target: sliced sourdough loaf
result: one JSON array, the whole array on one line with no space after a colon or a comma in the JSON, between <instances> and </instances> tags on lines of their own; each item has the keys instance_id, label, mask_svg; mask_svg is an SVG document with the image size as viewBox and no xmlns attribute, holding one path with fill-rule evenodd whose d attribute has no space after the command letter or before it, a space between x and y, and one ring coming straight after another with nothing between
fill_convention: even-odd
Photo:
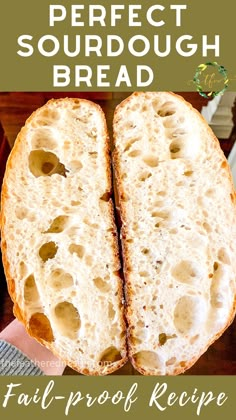
<instances>
[{"instance_id":1,"label":"sliced sourdough loaf","mask_svg":"<svg viewBox=\"0 0 236 420\"><path fill-rule=\"evenodd\" d=\"M108 137L105 119L101 108L90 101L75 99L50 100L46 105L36 111L27 121L18 136L8 162L2 190L2 249L4 266L10 294L14 303L14 313L24 324L29 334L45 345L69 365L83 374L104 375L116 370L126 362L126 335L123 308L122 281L119 274L120 266L117 239L117 234L111 197L111 176Z\"/></svg>"},{"instance_id":2,"label":"sliced sourdough loaf","mask_svg":"<svg viewBox=\"0 0 236 420\"><path fill-rule=\"evenodd\" d=\"M113 157L121 212L122 226L121 236L123 251L127 311L129 356L135 368L143 374L154 375L172 375L181 373L191 366L222 333L231 323L235 313L236 243L236 215L235 194L228 164L213 133L199 113L180 97L171 93L140 92L132 95L117 107L114 118L114 133L115 149Z\"/></svg>"}]
</instances>

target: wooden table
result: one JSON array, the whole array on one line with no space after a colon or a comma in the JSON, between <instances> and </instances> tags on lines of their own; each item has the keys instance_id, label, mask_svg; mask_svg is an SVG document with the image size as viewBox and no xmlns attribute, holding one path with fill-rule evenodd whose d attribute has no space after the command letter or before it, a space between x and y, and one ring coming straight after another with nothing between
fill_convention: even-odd
<instances>
[{"instance_id":1,"label":"wooden table","mask_svg":"<svg viewBox=\"0 0 236 420\"><path fill-rule=\"evenodd\" d=\"M53 97L60 97L71 96L84 97L100 104L105 112L110 133L112 133L112 120L115 107L119 103L130 94L121 92L115 93L60 93L51 92L28 93L0 93L0 120L4 128L7 137L11 146L13 145L15 137L28 116L37 108L43 105L49 99ZM236 375L236 319L219 340L216 341L198 361L194 366L185 373L185 375ZM12 303L7 292L7 288L2 266L0 265L0 331L14 318L12 312ZM184 96L196 108L200 111L202 107L207 104L207 100L203 98L196 92L178 92ZM231 138L221 142L222 147L227 157L235 138L235 132L233 132ZM129 375L137 374L129 363L114 374ZM78 373L67 367L65 374L74 375ZM0 160L1 168L4 164L4 160Z\"/></svg>"}]
</instances>

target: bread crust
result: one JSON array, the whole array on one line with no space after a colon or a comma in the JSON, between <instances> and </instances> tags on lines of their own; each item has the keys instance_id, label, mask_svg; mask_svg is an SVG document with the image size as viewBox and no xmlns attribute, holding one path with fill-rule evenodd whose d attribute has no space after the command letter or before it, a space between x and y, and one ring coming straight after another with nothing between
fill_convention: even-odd
<instances>
[{"instance_id":1,"label":"bread crust","mask_svg":"<svg viewBox=\"0 0 236 420\"><path fill-rule=\"evenodd\" d=\"M127 241L129 226L131 222L130 216L126 208L126 203L125 196L127 192L123 178L124 172L121 166L121 148L118 147L122 141L122 135L119 130L120 126L125 122L132 104L136 104L145 101L145 94L158 98L165 94L165 101L176 100L185 105L193 114L205 128L218 153L224 162L226 182L231 185L231 197L234 207L234 214L236 214L236 197L229 165L224 156L218 140L199 112L193 108L191 104L185 101L182 97L171 92L135 92L120 104L116 108L113 121L114 145L114 149L112 157L113 164L115 171L115 178L117 186L118 196L118 206L120 210L121 222L121 238L124 278L125 278L126 317L128 325L127 329L128 339L128 355L132 364L137 371L144 375L158 375L162 374L160 370L152 368L149 369L145 366L140 361L135 358L136 347L134 343L134 313L136 316L135 301L135 293L133 287L133 282L131 273L134 269L129 249L129 245ZM228 311L228 318L223 327L218 331L209 340L199 351L195 356L186 361L182 367L180 362L175 368L166 369L164 375L178 375L183 373L196 363L196 362L215 340L219 338L234 320L236 309L236 295L234 286L234 294L231 306ZM234 254L236 258L236 251L234 248ZM130 171L127 168L127 173Z\"/></svg>"},{"instance_id":2,"label":"bread crust","mask_svg":"<svg viewBox=\"0 0 236 420\"><path fill-rule=\"evenodd\" d=\"M8 200L12 193L9 189L9 177L17 159L19 159L21 149L24 145L27 134L27 130L35 121L43 110L58 109L65 104L68 108L81 105L82 107L85 105L93 111L95 110L100 119L100 123L103 127L103 142L104 146L103 151L105 158L106 164L104 168L104 179L106 179L109 192L112 196L111 159L109 145L109 137L104 114L99 105L85 99L69 98L49 100L42 108L36 110L28 119L18 135L7 162L5 174L2 187L1 200L1 226L2 232L1 244L3 264L10 296L14 304L14 314L24 325L29 334L60 358L69 366L80 373L86 375L105 375L110 374L124 365L127 361L125 331L125 322L123 308L123 286L121 277L119 273L120 267L118 243L116 226L114 220L114 208L112 198L110 197L107 204L109 219L107 222L110 227L110 239L112 242L112 263L116 269L116 275L119 279L117 290L117 300L120 302L119 307L119 322L123 335L120 341L121 348L120 349L121 355L119 360L105 363L95 362L92 367L85 361L84 366L74 362L65 353L62 349L58 349L54 341L50 342L43 339L43 324L40 334L30 328L29 323L29 319L27 319L27 312L20 302L16 293L15 280L11 275L12 269L8 256L8 249L11 245L8 238L8 232L5 228L9 207Z\"/></svg>"}]
</instances>

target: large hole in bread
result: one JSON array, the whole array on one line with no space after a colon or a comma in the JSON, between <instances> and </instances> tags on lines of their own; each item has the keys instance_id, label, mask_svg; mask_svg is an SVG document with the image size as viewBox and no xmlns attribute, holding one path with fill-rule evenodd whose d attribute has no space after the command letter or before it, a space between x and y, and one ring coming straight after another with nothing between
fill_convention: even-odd
<instances>
[{"instance_id":1,"label":"large hole in bread","mask_svg":"<svg viewBox=\"0 0 236 420\"><path fill-rule=\"evenodd\" d=\"M49 228L45 233L58 233L62 232L65 228L67 224L69 218L70 217L61 215L61 216L56 217L51 223L50 227Z\"/></svg>"},{"instance_id":2,"label":"large hole in bread","mask_svg":"<svg viewBox=\"0 0 236 420\"><path fill-rule=\"evenodd\" d=\"M48 282L49 286L56 290L62 290L63 288L67 288L72 286L74 284L73 279L73 277L68 273L61 269L57 269L53 271L52 272L48 280Z\"/></svg>"},{"instance_id":3,"label":"large hole in bread","mask_svg":"<svg viewBox=\"0 0 236 420\"><path fill-rule=\"evenodd\" d=\"M194 172L191 170L186 171L184 172L184 176L189 177L191 177L192 176Z\"/></svg>"},{"instance_id":4,"label":"large hole in bread","mask_svg":"<svg viewBox=\"0 0 236 420\"><path fill-rule=\"evenodd\" d=\"M80 201L76 200L72 200L71 203L72 206L78 206L82 203Z\"/></svg>"},{"instance_id":5,"label":"large hole in bread","mask_svg":"<svg viewBox=\"0 0 236 420\"><path fill-rule=\"evenodd\" d=\"M30 335L31 335L37 338L50 342L54 341L53 333L52 330L50 322L46 315L43 313L37 312L32 315L29 321L29 327L28 325Z\"/></svg>"},{"instance_id":6,"label":"large hole in bread","mask_svg":"<svg viewBox=\"0 0 236 420\"><path fill-rule=\"evenodd\" d=\"M144 172L146 173L142 173L139 177L138 179L142 182L143 182L147 179L151 177L153 175L149 172Z\"/></svg>"},{"instance_id":7,"label":"large hole in bread","mask_svg":"<svg viewBox=\"0 0 236 420\"><path fill-rule=\"evenodd\" d=\"M121 360L122 358L120 351L115 347L113 346L111 346L109 347L103 351L99 358L100 362L115 362Z\"/></svg>"},{"instance_id":8,"label":"large hole in bread","mask_svg":"<svg viewBox=\"0 0 236 420\"><path fill-rule=\"evenodd\" d=\"M168 219L170 215L169 212L165 211L154 211L151 213L151 217L158 218L166 220Z\"/></svg>"},{"instance_id":9,"label":"large hole in bread","mask_svg":"<svg viewBox=\"0 0 236 420\"><path fill-rule=\"evenodd\" d=\"M81 107L81 100L77 98L76 97L73 101L74 105L73 103L72 110L79 110Z\"/></svg>"},{"instance_id":10,"label":"large hole in bread","mask_svg":"<svg viewBox=\"0 0 236 420\"><path fill-rule=\"evenodd\" d=\"M174 266L171 271L172 276L178 281L184 283L191 285L193 285L200 282L201 278L202 278L202 274L197 264L194 262L186 260L183 260Z\"/></svg>"},{"instance_id":11,"label":"large hole in bread","mask_svg":"<svg viewBox=\"0 0 236 420\"><path fill-rule=\"evenodd\" d=\"M169 149L171 154L171 158L174 159L178 157L179 157L179 155L181 151L182 145L180 141L176 140L174 141L170 144L170 148Z\"/></svg>"},{"instance_id":12,"label":"large hole in bread","mask_svg":"<svg viewBox=\"0 0 236 420\"><path fill-rule=\"evenodd\" d=\"M163 370L164 364L162 359L156 352L152 351L144 350L142 350L133 355L133 358L137 366L147 370L156 370L160 372L160 374Z\"/></svg>"},{"instance_id":13,"label":"large hole in bread","mask_svg":"<svg viewBox=\"0 0 236 420\"><path fill-rule=\"evenodd\" d=\"M83 257L85 253L85 249L82 245L78 244L71 244L69 247L69 252L72 254L76 254L79 258L83 258Z\"/></svg>"},{"instance_id":14,"label":"large hole in bread","mask_svg":"<svg viewBox=\"0 0 236 420\"><path fill-rule=\"evenodd\" d=\"M162 117L166 117L174 115L175 111L176 110L159 110L158 113L158 115Z\"/></svg>"},{"instance_id":15,"label":"large hole in bread","mask_svg":"<svg viewBox=\"0 0 236 420\"><path fill-rule=\"evenodd\" d=\"M50 241L41 246L39 250L39 255L41 259L45 262L49 259L53 259L57 253L58 247L55 243L56 242Z\"/></svg>"},{"instance_id":16,"label":"large hole in bread","mask_svg":"<svg viewBox=\"0 0 236 420\"><path fill-rule=\"evenodd\" d=\"M151 167L155 167L158 166L158 158L154 156L150 155L147 155L143 157L143 162L147 165Z\"/></svg>"},{"instance_id":17,"label":"large hole in bread","mask_svg":"<svg viewBox=\"0 0 236 420\"><path fill-rule=\"evenodd\" d=\"M26 278L24 285L24 299L27 304L30 304L38 301L39 299L39 295L35 280L34 275L32 274Z\"/></svg>"},{"instance_id":18,"label":"large hole in bread","mask_svg":"<svg viewBox=\"0 0 236 420\"><path fill-rule=\"evenodd\" d=\"M105 293L109 291L110 289L110 285L105 280L100 277L97 277L93 279L93 282L97 289L98 289L102 292Z\"/></svg>"},{"instance_id":19,"label":"large hole in bread","mask_svg":"<svg viewBox=\"0 0 236 420\"><path fill-rule=\"evenodd\" d=\"M58 158L54 153L42 150L34 150L30 152L29 159L29 168L31 172L35 177L46 176L51 176L55 174L58 174L62 176L66 177L66 174L67 170L66 170L64 165L60 162Z\"/></svg>"},{"instance_id":20,"label":"large hole in bread","mask_svg":"<svg viewBox=\"0 0 236 420\"><path fill-rule=\"evenodd\" d=\"M166 117L174 115L176 113L176 109L174 103L170 101L164 103L161 107L157 112L157 114L161 117Z\"/></svg>"},{"instance_id":21,"label":"large hole in bread","mask_svg":"<svg viewBox=\"0 0 236 420\"><path fill-rule=\"evenodd\" d=\"M137 157L141 155L142 154L141 150L133 150L127 154L129 155L127 156L133 157Z\"/></svg>"},{"instance_id":22,"label":"large hole in bread","mask_svg":"<svg viewBox=\"0 0 236 420\"><path fill-rule=\"evenodd\" d=\"M161 346L162 346L166 343L167 339L167 335L164 333L160 333L158 337L160 347Z\"/></svg>"},{"instance_id":23,"label":"large hole in bread","mask_svg":"<svg viewBox=\"0 0 236 420\"><path fill-rule=\"evenodd\" d=\"M185 334L193 334L197 329L197 331L201 329L204 323L206 316L206 307L205 302L201 298L194 296L187 296L187 295L180 298L177 303L174 312L174 324L176 328L180 333Z\"/></svg>"},{"instance_id":24,"label":"large hole in bread","mask_svg":"<svg viewBox=\"0 0 236 420\"><path fill-rule=\"evenodd\" d=\"M124 150L124 152L128 151L134 143L140 140L140 137L136 137L131 139L126 143Z\"/></svg>"},{"instance_id":25,"label":"large hole in bread","mask_svg":"<svg viewBox=\"0 0 236 420\"><path fill-rule=\"evenodd\" d=\"M144 255L146 255L150 253L150 249L146 248L142 248L141 251Z\"/></svg>"},{"instance_id":26,"label":"large hole in bread","mask_svg":"<svg viewBox=\"0 0 236 420\"><path fill-rule=\"evenodd\" d=\"M218 262L215 261L213 265L213 270L214 272L218 270L219 266Z\"/></svg>"},{"instance_id":27,"label":"large hole in bread","mask_svg":"<svg viewBox=\"0 0 236 420\"><path fill-rule=\"evenodd\" d=\"M97 158L98 154L98 152L94 151L90 152L88 152L91 157L95 159Z\"/></svg>"},{"instance_id":28,"label":"large hole in bread","mask_svg":"<svg viewBox=\"0 0 236 420\"><path fill-rule=\"evenodd\" d=\"M72 303L65 301L64 301L57 304L54 309L55 318L55 322L57 326L58 329L62 335L72 339L76 338L81 325L80 317L78 311Z\"/></svg>"}]
</instances>

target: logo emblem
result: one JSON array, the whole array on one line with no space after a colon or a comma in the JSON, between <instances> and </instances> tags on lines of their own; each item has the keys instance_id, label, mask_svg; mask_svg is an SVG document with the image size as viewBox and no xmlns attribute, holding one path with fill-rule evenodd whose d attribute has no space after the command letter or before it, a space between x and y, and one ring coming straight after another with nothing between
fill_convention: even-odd
<instances>
[{"instance_id":1,"label":"logo emblem","mask_svg":"<svg viewBox=\"0 0 236 420\"><path fill-rule=\"evenodd\" d=\"M218 95L222 95L226 90L228 86L229 79L228 78L227 71L224 66L220 65L216 62L208 62L204 64L200 64L197 68L194 76L193 81L199 94L205 98L211 99Z\"/></svg>"}]
</instances>

